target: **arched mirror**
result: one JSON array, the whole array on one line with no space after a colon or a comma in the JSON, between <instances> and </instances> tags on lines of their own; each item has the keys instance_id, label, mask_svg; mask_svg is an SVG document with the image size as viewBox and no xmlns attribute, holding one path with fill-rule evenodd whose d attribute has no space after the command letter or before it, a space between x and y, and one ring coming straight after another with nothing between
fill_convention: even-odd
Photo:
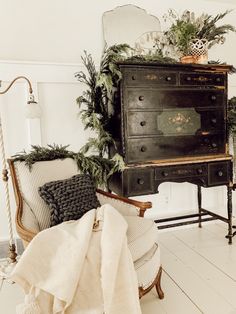
<instances>
[{"instance_id":1,"label":"arched mirror","mask_svg":"<svg viewBox=\"0 0 236 314\"><path fill-rule=\"evenodd\" d=\"M155 16L149 14L143 9L133 5L128 4L123 6L117 7L113 10L105 12L103 15L103 24L104 40L106 45L109 46L116 44L126 43L135 48L138 53L146 53L150 50L157 48L157 42L159 42L162 35L160 23L159 19Z\"/></svg>"}]
</instances>

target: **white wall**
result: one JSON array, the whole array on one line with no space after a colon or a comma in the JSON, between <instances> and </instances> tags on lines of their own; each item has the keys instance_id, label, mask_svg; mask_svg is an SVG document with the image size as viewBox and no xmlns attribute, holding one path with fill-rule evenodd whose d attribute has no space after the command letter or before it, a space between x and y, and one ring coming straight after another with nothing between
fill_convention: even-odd
<instances>
[{"instance_id":1,"label":"white wall","mask_svg":"<svg viewBox=\"0 0 236 314\"><path fill-rule=\"evenodd\" d=\"M122 0L86 1L72 0L68 1L62 0L20 0L0 0L1 7L0 14L1 43L0 56L0 78L3 82L3 88L13 78L18 75L25 75L31 79L37 92L37 96L42 107L41 130L41 141L43 145L55 143L62 144L70 144L72 149L77 150L85 143L90 134L89 130L85 132L78 116L78 110L75 99L81 94L84 87L74 79L74 73L82 68L80 57L85 49L90 52L98 64L103 46L102 21L103 12L110 10L119 5L130 3L137 5L160 18L170 8L174 8L180 12L186 9L186 0L147 1L141 0L132 1ZM20 81L8 93L0 98L0 110L2 115L7 154L9 156L28 147L28 129L23 107L26 97L26 84ZM160 195L146 196L139 198L153 201L153 210L149 213L161 216L174 211L196 209L196 187L186 183L181 184L167 183L160 186ZM218 59L236 65L235 49L236 45L236 34L231 34L225 44L210 51L210 59ZM223 4L219 2L190 0L188 4L188 9L200 13L204 12L215 14L233 6L232 4ZM222 206L224 202L223 188L216 188L217 191L207 190L207 201L214 207ZM0 215L0 239L7 237L6 219L1 184ZM236 78L231 76L229 84L229 96L236 95ZM225 18L224 22L235 24L236 13L234 12ZM11 206L14 208L14 201Z\"/></svg>"}]
</instances>

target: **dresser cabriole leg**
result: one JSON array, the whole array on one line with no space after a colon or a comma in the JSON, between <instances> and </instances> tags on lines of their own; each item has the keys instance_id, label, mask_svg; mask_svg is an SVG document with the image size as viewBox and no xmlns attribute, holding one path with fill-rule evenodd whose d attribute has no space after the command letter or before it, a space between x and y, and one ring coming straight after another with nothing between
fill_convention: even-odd
<instances>
[{"instance_id":1,"label":"dresser cabriole leg","mask_svg":"<svg viewBox=\"0 0 236 314\"><path fill-rule=\"evenodd\" d=\"M198 225L200 229L202 226L201 215L202 201L202 197L201 186L198 185L197 187L198 191L197 189L198 195L198 209L199 217L198 222L199 220Z\"/></svg>"},{"instance_id":2,"label":"dresser cabriole leg","mask_svg":"<svg viewBox=\"0 0 236 314\"><path fill-rule=\"evenodd\" d=\"M233 235L232 228L232 188L231 186L227 186L227 202L228 218L228 233L227 237L229 240L228 244L232 244L232 239Z\"/></svg>"}]
</instances>

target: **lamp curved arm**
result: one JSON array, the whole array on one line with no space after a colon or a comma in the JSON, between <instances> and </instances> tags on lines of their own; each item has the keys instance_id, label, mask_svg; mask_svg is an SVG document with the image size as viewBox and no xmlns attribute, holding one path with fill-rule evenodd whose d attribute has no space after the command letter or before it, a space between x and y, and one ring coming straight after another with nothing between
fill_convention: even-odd
<instances>
[{"instance_id":1,"label":"lamp curved arm","mask_svg":"<svg viewBox=\"0 0 236 314\"><path fill-rule=\"evenodd\" d=\"M27 77L23 76L19 76L17 77L13 80L12 81L9 85L4 91L0 91L0 94L4 94L8 92L8 91L11 87L17 80L22 79L26 80L29 86L29 93L32 94L33 92L32 86L31 83Z\"/></svg>"}]
</instances>

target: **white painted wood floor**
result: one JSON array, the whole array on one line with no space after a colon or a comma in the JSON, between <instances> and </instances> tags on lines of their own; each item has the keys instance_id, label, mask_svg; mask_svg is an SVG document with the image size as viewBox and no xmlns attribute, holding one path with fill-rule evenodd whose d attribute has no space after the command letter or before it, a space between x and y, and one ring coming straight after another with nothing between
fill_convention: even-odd
<instances>
[{"instance_id":1,"label":"white painted wood floor","mask_svg":"<svg viewBox=\"0 0 236 314\"><path fill-rule=\"evenodd\" d=\"M197 228L196 226L185 229L177 229L160 232L159 240L161 248L162 263L164 270L162 281L162 285L165 296L164 300L159 300L154 289L141 299L142 314L193 314L197 313L214 314L236 314L236 236L233 240L233 245L229 246L225 237L227 225L219 222L212 224L204 224L202 229ZM4 283L0 293L0 314L15 314L15 305L22 301L23 295L19 288L15 285Z\"/></svg>"}]
</instances>

